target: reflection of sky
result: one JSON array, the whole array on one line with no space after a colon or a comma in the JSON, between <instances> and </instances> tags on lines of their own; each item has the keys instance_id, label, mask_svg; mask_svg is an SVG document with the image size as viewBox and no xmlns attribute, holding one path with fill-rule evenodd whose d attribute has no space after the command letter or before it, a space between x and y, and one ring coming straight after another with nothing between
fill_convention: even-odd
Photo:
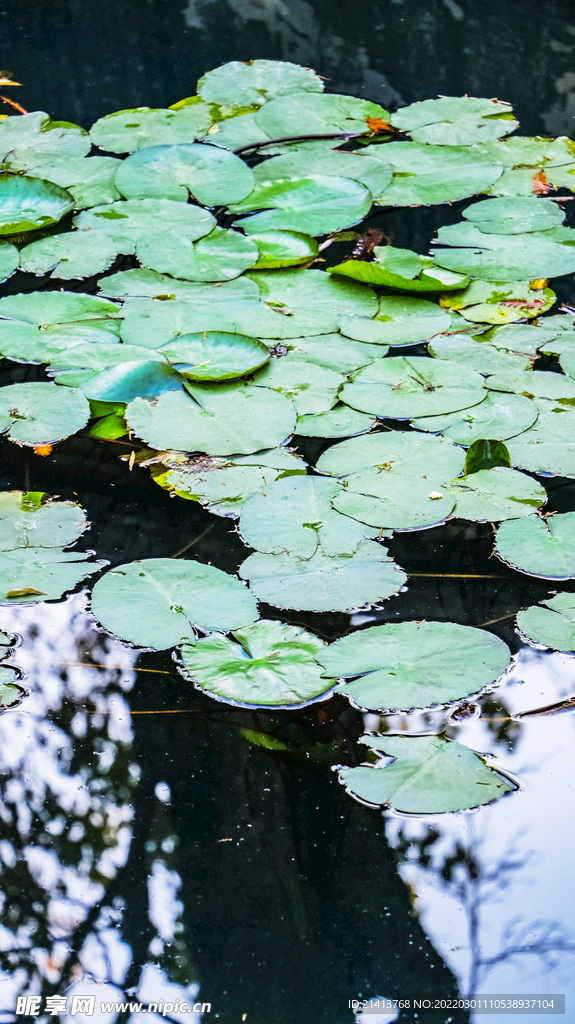
<instances>
[{"instance_id":1,"label":"reflection of sky","mask_svg":"<svg viewBox=\"0 0 575 1024\"><path fill-rule=\"evenodd\" d=\"M569 880L572 874L574 801L572 781L575 776L574 720L570 713L522 721L514 752L505 739L497 744L487 722L472 717L449 733L474 750L495 755L497 763L519 779L522 790L473 813L413 819L389 816L387 829L392 845L397 845L400 832L413 841L401 866L402 877L415 891L422 922L435 946L459 978L462 992L468 992L473 957L496 960L480 969L477 993L567 993L567 1019L573 1019L575 988L572 966L575 943L575 899ZM493 696L511 711L488 709L492 717L518 713L548 705L575 694L575 658L524 647L515 666ZM456 869L451 882L443 882L440 873L443 862L456 851L457 844L472 851L484 880L473 885L462 868ZM430 826L439 832L438 840L427 848L432 860L427 868L417 862L417 840L425 836ZM470 947L470 916L474 891L477 897L478 928L475 952ZM500 956L515 946L525 947L516 956ZM507 1014L503 1019L511 1024L526 1018ZM528 951L540 945L541 956ZM477 1014L474 1020L481 1022L486 1018ZM401 727L410 724L404 715ZM502 723L491 723L492 730Z\"/></svg>"},{"instance_id":2,"label":"reflection of sky","mask_svg":"<svg viewBox=\"0 0 575 1024\"><path fill-rule=\"evenodd\" d=\"M131 796L140 772L129 756L132 738L129 710L123 696L135 683L134 664L139 653L97 631L86 611L86 594L74 594L61 603L0 608L0 629L23 638L9 659L23 671L28 696L20 707L0 716L0 774L3 778L0 813L3 825L0 846L0 901L6 912L0 928L0 954L7 954L14 969L0 973L0 1020L10 1020L17 993L45 993L50 982L60 994L96 994L96 1015L85 1019L97 1024L111 1024L117 1015L98 1013L100 1001L126 1000L122 988L133 957L117 926L121 919L121 904L106 902L106 887L126 861L131 842ZM181 878L159 857L153 861L149 882L149 916L157 932L150 955L160 964L165 943L173 940L182 906L177 897ZM132 1000L194 1000L199 986L173 985L161 965L144 964ZM22 892L16 915L10 913L7 894L17 888ZM75 941L75 934L91 912L94 922L82 939ZM170 798L165 784L158 784L156 796L163 803ZM197 1014L184 1014L181 1019L193 1024ZM84 1024L82 1013L68 1020ZM145 1015L149 1024L156 1015Z\"/></svg>"}]
</instances>

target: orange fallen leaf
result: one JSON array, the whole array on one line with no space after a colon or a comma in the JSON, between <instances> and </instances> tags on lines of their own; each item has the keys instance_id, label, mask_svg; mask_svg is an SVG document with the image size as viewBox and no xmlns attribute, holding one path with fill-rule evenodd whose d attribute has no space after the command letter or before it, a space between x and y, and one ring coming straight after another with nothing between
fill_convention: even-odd
<instances>
[{"instance_id":1,"label":"orange fallen leaf","mask_svg":"<svg viewBox=\"0 0 575 1024\"><path fill-rule=\"evenodd\" d=\"M41 592L35 589L31 588L22 588L20 589L12 590L7 593L6 596L7 599L14 599L27 596L39 595L40 596L45 596L44 592Z\"/></svg>"},{"instance_id":2,"label":"orange fallen leaf","mask_svg":"<svg viewBox=\"0 0 575 1024\"><path fill-rule=\"evenodd\" d=\"M534 194L539 195L546 195L552 187L548 180L548 179L544 170L537 172L533 175L532 186Z\"/></svg>"},{"instance_id":3,"label":"orange fallen leaf","mask_svg":"<svg viewBox=\"0 0 575 1024\"><path fill-rule=\"evenodd\" d=\"M41 456L45 456L49 455L52 451L52 444L47 444L45 445L39 445L34 447L34 453Z\"/></svg>"},{"instance_id":4,"label":"orange fallen leaf","mask_svg":"<svg viewBox=\"0 0 575 1024\"><path fill-rule=\"evenodd\" d=\"M229 842L234 840L231 838L224 838L217 841L218 842Z\"/></svg>"},{"instance_id":5,"label":"orange fallen leaf","mask_svg":"<svg viewBox=\"0 0 575 1024\"><path fill-rule=\"evenodd\" d=\"M393 131L392 125L380 118L374 118L367 116L366 120L368 128L376 134L383 131Z\"/></svg>"}]
</instances>

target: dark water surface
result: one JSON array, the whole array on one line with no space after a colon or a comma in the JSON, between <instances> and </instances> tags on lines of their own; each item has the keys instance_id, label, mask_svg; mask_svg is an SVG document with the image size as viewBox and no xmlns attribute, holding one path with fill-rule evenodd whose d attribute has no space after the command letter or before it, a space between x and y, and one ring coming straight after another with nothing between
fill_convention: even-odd
<instances>
[{"instance_id":1,"label":"dark water surface","mask_svg":"<svg viewBox=\"0 0 575 1024\"><path fill-rule=\"evenodd\" d=\"M444 712L395 717L361 716L340 697L298 713L254 714L214 702L180 678L168 653L139 653L95 630L82 589L60 602L0 610L0 629L22 638L7 658L22 669L29 696L21 706L0 716L1 829L0 1021L12 1021L16 992L26 987L43 995L93 993L102 1000L210 1002L202 1020L237 1024L354 1024L348 1000L378 996L451 998L459 993L567 993L567 1020L575 1020L573 900L573 717L570 713L517 720L515 714L563 700L575 694L574 657L523 647L514 629L514 613L552 593L551 584L516 573L492 557L492 527L455 520L435 530L394 536L389 551L409 575L408 587L381 610L350 615L281 614L284 620L306 625L328 641L364 624L426 618L487 627L508 642L517 657L499 689L480 698L481 713L455 722ZM495 96L514 102L524 134L573 134L575 111L575 9L572 3L503 0L494 6L472 0L331 0L125 0L114 3L89 0L8 0L0 14L3 64L25 87L12 93L26 107L89 126L101 114L136 105L164 106L194 92L198 75L230 59L279 58L312 66L329 79L328 88L395 105L442 94ZM234 573L247 552L231 520L219 519L192 503L170 498L142 471L119 460L132 446L76 435L45 458L1 440L0 489L42 490L81 502L92 524L83 544L114 564L141 558L185 554ZM475 813L419 819L380 814L349 799L330 767L362 760L355 741L365 729L417 732L443 727L477 751L488 752L521 782L520 791ZM437 224L459 217L455 207L377 215L393 243L424 252ZM457 1009L433 1012L408 1008L398 1020L444 1024L485 1019ZM289 754L254 747L240 734L242 728L270 731L297 749ZM550 510L575 508L575 482L547 479ZM158 1021L157 1015L125 1011L74 1016L74 1022ZM2 362L2 384L43 377L39 369ZM16 274L2 293L36 289L37 279ZM569 279L553 284L562 299L575 299ZM202 1014L169 1012L179 1024L195 1024ZM301 440L301 450L315 462L316 442ZM533 1017L494 1016L511 1024ZM262 607L262 615L279 619L278 609Z\"/></svg>"}]
</instances>

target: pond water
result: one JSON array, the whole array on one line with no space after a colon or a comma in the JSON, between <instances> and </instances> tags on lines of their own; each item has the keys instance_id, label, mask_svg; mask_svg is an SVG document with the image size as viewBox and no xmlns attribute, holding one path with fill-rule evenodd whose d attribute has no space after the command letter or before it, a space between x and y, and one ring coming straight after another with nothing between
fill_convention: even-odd
<instances>
[{"instance_id":1,"label":"pond water","mask_svg":"<svg viewBox=\"0 0 575 1024\"><path fill-rule=\"evenodd\" d=\"M518 573L494 557L491 524L453 520L435 529L394 535L389 552L408 575L408 584L381 607L351 613L281 612L282 620L308 628L328 643L361 626L426 619L485 628L508 643L515 658L499 686L480 695L466 708L387 716L358 712L340 695L298 711L253 711L214 701L181 678L168 651L139 651L99 630L89 612L89 591L80 585L67 598L37 605L0 608L1 656L21 673L26 699L0 716L1 836L0 1021L13 1022L16 994L25 990L47 997L96 994L96 1015L77 1012L70 1022L150 1021L149 1003L188 1003L192 1011L164 1010L164 1018L184 1023L217 1019L224 1024L376 1024L396 1018L375 1013L355 1015L351 1001L384 996L406 1001L398 1020L461 1024L484 1016L464 1009L414 1007L414 999L449 1000L469 993L566 995L566 1020L575 1006L572 874L573 816L575 656L523 644L515 629L516 611L575 587ZM513 102L524 133L573 134L575 21L570 3L501 2L494 11L468 0L315 3L275 0L150 0L139 2L14 3L1 16L11 47L2 59L26 87L16 92L25 107L86 125L109 111L144 104L164 106L193 93L198 75L230 59L254 57L294 60L329 77L328 90L372 99L391 108L439 94L497 96ZM120 459L134 447L127 439L103 442L84 432L61 442L45 457L0 440L0 490L42 491L81 503L92 526L76 546L116 565L138 559L189 556L234 574L247 554L234 520L213 516L199 504L172 498L155 484L146 470ZM442 733L492 757L515 789L499 801L468 813L409 816L367 807L347 794L331 767L362 763L356 740L365 732ZM447 206L378 212L368 226L382 229L394 245L425 253L438 226L459 220L462 203ZM567 512L575 508L575 482L547 477L548 511ZM3 360L1 385L45 379L40 369ZM296 436L295 443L311 466L330 442ZM37 278L19 272L2 287L2 295L38 289ZM575 301L572 275L552 283L561 301ZM288 749L266 749L250 741L247 732L271 735ZM495 1019L516 1024L524 1015L495 1013ZM95 287L74 281L66 288L95 292ZM278 619L278 609L264 604L261 615Z\"/></svg>"}]
</instances>

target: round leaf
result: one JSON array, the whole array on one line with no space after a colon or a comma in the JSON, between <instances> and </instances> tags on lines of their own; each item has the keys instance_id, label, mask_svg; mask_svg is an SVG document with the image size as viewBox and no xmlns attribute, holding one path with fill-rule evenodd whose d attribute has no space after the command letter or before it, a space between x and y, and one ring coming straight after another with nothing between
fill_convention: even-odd
<instances>
[{"instance_id":1,"label":"round leaf","mask_svg":"<svg viewBox=\"0 0 575 1024\"><path fill-rule=\"evenodd\" d=\"M450 323L449 316L436 304L419 298L385 295L380 299L380 310L378 316L373 319L355 317L343 313L339 319L341 332L345 335L361 341L398 346L422 342L447 329Z\"/></svg>"},{"instance_id":2,"label":"round leaf","mask_svg":"<svg viewBox=\"0 0 575 1024\"><path fill-rule=\"evenodd\" d=\"M295 146L291 145L286 153L265 161L254 168L254 178L257 185L283 178L329 175L348 177L364 184L374 196L378 194L391 182L392 170L380 161L356 152L352 153L333 149L334 141L312 141Z\"/></svg>"},{"instance_id":3,"label":"round leaf","mask_svg":"<svg viewBox=\"0 0 575 1024\"><path fill-rule=\"evenodd\" d=\"M373 428L376 422L375 417L360 413L343 404L338 403L332 410L317 414L306 414L298 416L295 433L302 436L319 437L348 437L360 434Z\"/></svg>"},{"instance_id":4,"label":"round leaf","mask_svg":"<svg viewBox=\"0 0 575 1024\"><path fill-rule=\"evenodd\" d=\"M385 431L343 442L328 449L319 459L316 468L318 472L336 476L346 476L372 469L385 473L399 473L406 477L415 478L429 474L429 479L440 483L454 479L463 469L466 455L458 446L447 440L405 431L389 432Z\"/></svg>"},{"instance_id":5,"label":"round leaf","mask_svg":"<svg viewBox=\"0 0 575 1024\"><path fill-rule=\"evenodd\" d=\"M567 593L560 593L542 603L547 607L533 606L519 612L516 619L518 629L525 636L536 643L558 651L575 651L575 595Z\"/></svg>"},{"instance_id":6,"label":"round leaf","mask_svg":"<svg viewBox=\"0 0 575 1024\"><path fill-rule=\"evenodd\" d=\"M243 213L255 210L263 211L236 222L247 234L258 234L272 230L287 230L303 232L313 235L326 234L358 223L368 213L372 203L372 195L363 184L350 178L324 175L319 175L312 177L286 178L256 186L242 202L228 203L231 213Z\"/></svg>"},{"instance_id":7,"label":"round leaf","mask_svg":"<svg viewBox=\"0 0 575 1024\"><path fill-rule=\"evenodd\" d=\"M454 248L432 249L436 263L450 270L492 282L521 281L562 276L575 270L575 252L572 246L558 243L547 236L546 232L535 232L508 235L486 234L470 223L459 223L440 228L438 232L438 241Z\"/></svg>"},{"instance_id":8,"label":"round leaf","mask_svg":"<svg viewBox=\"0 0 575 1024\"><path fill-rule=\"evenodd\" d=\"M254 267L260 269L283 268L309 262L313 262L319 254L319 248L317 242L309 235L300 232L290 231L270 231L262 233L250 235L250 240L257 245L258 257Z\"/></svg>"},{"instance_id":9,"label":"round leaf","mask_svg":"<svg viewBox=\"0 0 575 1024\"><path fill-rule=\"evenodd\" d=\"M50 182L31 177L7 174L0 174L0 234L19 234L56 223L74 206L74 201L69 192Z\"/></svg>"},{"instance_id":10,"label":"round leaf","mask_svg":"<svg viewBox=\"0 0 575 1024\"><path fill-rule=\"evenodd\" d=\"M515 437L527 430L537 420L538 410L533 401L520 395L505 395L492 391L484 401L470 409L441 416L432 416L413 420L413 426L420 430L436 431L460 444L467 446L479 439L486 438L505 440Z\"/></svg>"},{"instance_id":11,"label":"round leaf","mask_svg":"<svg viewBox=\"0 0 575 1024\"><path fill-rule=\"evenodd\" d=\"M257 284L261 298L265 302L288 311L282 319L289 319L289 312L301 309L322 314L325 322L328 317L339 317L345 314L354 314L358 316L371 317L377 313L378 305L377 298L372 289L354 282L337 280L318 270L291 270L272 272L250 272L249 277Z\"/></svg>"},{"instance_id":12,"label":"round leaf","mask_svg":"<svg viewBox=\"0 0 575 1024\"><path fill-rule=\"evenodd\" d=\"M367 133L370 129L367 118L388 121L389 113L376 103L354 97L336 94L328 94L318 95L302 92L279 97L265 104L256 115L256 123L271 138L278 139L306 135L319 135L345 133Z\"/></svg>"},{"instance_id":13,"label":"round leaf","mask_svg":"<svg viewBox=\"0 0 575 1024\"><path fill-rule=\"evenodd\" d=\"M523 573L545 579L567 579L575 577L575 511L545 519L533 516L503 523L497 531L495 552L500 559Z\"/></svg>"},{"instance_id":14,"label":"round leaf","mask_svg":"<svg viewBox=\"0 0 575 1024\"><path fill-rule=\"evenodd\" d=\"M536 371L519 371L512 373L496 373L487 378L486 385L492 392L509 392L525 395L532 398L561 399L575 399L575 381L569 376L559 373L534 370Z\"/></svg>"},{"instance_id":15,"label":"round leaf","mask_svg":"<svg viewBox=\"0 0 575 1024\"><path fill-rule=\"evenodd\" d=\"M292 400L299 416L309 413L316 414L330 410L335 403L338 392L344 381L344 377L327 368L295 358L273 359L254 376L254 384L272 389Z\"/></svg>"},{"instance_id":16,"label":"round leaf","mask_svg":"<svg viewBox=\"0 0 575 1024\"><path fill-rule=\"evenodd\" d=\"M517 198L503 198L481 201L473 204L463 211L463 216L482 232L498 234L514 234L535 231L546 230L562 223L565 215L557 203L534 197L529 199Z\"/></svg>"},{"instance_id":17,"label":"round leaf","mask_svg":"<svg viewBox=\"0 0 575 1024\"><path fill-rule=\"evenodd\" d=\"M557 405L540 400L537 404L539 408L539 417L533 426L522 434L513 438L507 442L512 464L517 467L535 473L543 472L566 477L575 477L575 414L569 406Z\"/></svg>"},{"instance_id":18,"label":"round leaf","mask_svg":"<svg viewBox=\"0 0 575 1024\"><path fill-rule=\"evenodd\" d=\"M516 372L530 369L531 363L529 357L506 352L485 341L478 341L466 334L458 333L456 334L440 334L429 340L428 352L435 358L457 362L462 365L486 375L488 374Z\"/></svg>"},{"instance_id":19,"label":"round leaf","mask_svg":"<svg viewBox=\"0 0 575 1024\"><path fill-rule=\"evenodd\" d=\"M158 109L143 107L114 112L97 120L90 131L92 143L105 151L117 153L128 153L154 146L188 143L206 133L213 120L209 105L205 103L198 103L180 110Z\"/></svg>"},{"instance_id":20,"label":"round leaf","mask_svg":"<svg viewBox=\"0 0 575 1024\"><path fill-rule=\"evenodd\" d=\"M91 295L61 291L45 291L10 295L0 298L0 319L12 320L44 327L50 325L70 323L77 321L103 319L117 314L118 306L104 299Z\"/></svg>"},{"instance_id":21,"label":"round leaf","mask_svg":"<svg viewBox=\"0 0 575 1024\"><path fill-rule=\"evenodd\" d=\"M51 272L53 278L69 280L73 278L80 279L105 271L110 267L116 258L118 251L114 242L103 234L95 231L89 234L85 232L70 232L41 239L25 247L20 254L20 269L25 272L39 275Z\"/></svg>"},{"instance_id":22,"label":"round leaf","mask_svg":"<svg viewBox=\"0 0 575 1024\"><path fill-rule=\"evenodd\" d=\"M364 150L365 155L374 157L391 166L394 176L392 182L376 199L383 205L402 206L443 203L465 198L483 191L499 178L504 166L496 159L473 152L468 147L451 145L447 147L409 142L394 142L393 145L371 145Z\"/></svg>"},{"instance_id":23,"label":"round leaf","mask_svg":"<svg viewBox=\"0 0 575 1024\"><path fill-rule=\"evenodd\" d=\"M7 432L10 440L26 446L39 446L53 443L75 433L87 424L90 412L87 400L79 391L70 389L62 390L52 383L39 382L37 383L15 384L0 388L0 431Z\"/></svg>"},{"instance_id":24,"label":"round leaf","mask_svg":"<svg viewBox=\"0 0 575 1024\"><path fill-rule=\"evenodd\" d=\"M335 497L333 505L340 512L370 526L394 530L404 530L425 529L443 522L454 509L455 499L448 488L442 488L442 493L435 489L436 474L432 476L430 471L430 478L416 479L400 473L367 471L355 474L349 478L347 488Z\"/></svg>"},{"instance_id":25,"label":"round leaf","mask_svg":"<svg viewBox=\"0 0 575 1024\"><path fill-rule=\"evenodd\" d=\"M138 241L136 251L139 260L146 267L181 278L199 281L226 281L237 277L255 262L258 252L258 246L239 232L215 227L210 234L194 243L188 238L174 230L159 232L153 236L148 235Z\"/></svg>"},{"instance_id":26,"label":"round leaf","mask_svg":"<svg viewBox=\"0 0 575 1024\"><path fill-rule=\"evenodd\" d=\"M294 92L323 93L323 81L310 69L289 62L258 59L249 62L233 61L225 64L205 74L198 82L198 93L205 102L235 106L261 104L265 101Z\"/></svg>"},{"instance_id":27,"label":"round leaf","mask_svg":"<svg viewBox=\"0 0 575 1024\"><path fill-rule=\"evenodd\" d=\"M193 334L184 334L161 348L161 352L180 373L193 380L222 380L240 377L252 372L269 360L269 351L267 347L255 339L244 335L218 332L204 332Z\"/></svg>"},{"instance_id":28,"label":"round leaf","mask_svg":"<svg viewBox=\"0 0 575 1024\"><path fill-rule=\"evenodd\" d=\"M137 646L167 649L186 640L195 641L195 627L205 630L228 630L251 624L258 618L256 599L236 578L216 568L196 561L165 558L152 558L125 564L109 571L95 585L92 596L92 613L109 632Z\"/></svg>"},{"instance_id":29,"label":"round leaf","mask_svg":"<svg viewBox=\"0 0 575 1024\"><path fill-rule=\"evenodd\" d=\"M0 602L10 604L34 604L44 601L58 600L65 593L73 589L83 580L101 570L103 562L91 563L86 561L86 555L81 552L66 552L56 548L26 547L13 550L0 552Z\"/></svg>"},{"instance_id":30,"label":"round leaf","mask_svg":"<svg viewBox=\"0 0 575 1024\"><path fill-rule=\"evenodd\" d=\"M518 122L513 119L511 104L484 98L443 96L438 99L420 101L401 108L391 117L392 124L404 132L409 133L414 141L421 143L455 146L468 146L474 143L494 141L518 128Z\"/></svg>"},{"instance_id":31,"label":"round leaf","mask_svg":"<svg viewBox=\"0 0 575 1024\"><path fill-rule=\"evenodd\" d=\"M0 242L0 284L8 279L18 267L20 258L18 249L12 244L5 242Z\"/></svg>"},{"instance_id":32,"label":"round leaf","mask_svg":"<svg viewBox=\"0 0 575 1024\"><path fill-rule=\"evenodd\" d=\"M129 199L143 198L176 200L185 203L191 194L199 204L208 206L238 202L248 195L253 187L253 173L240 158L221 148L195 143L169 146L154 146L133 154L121 163L116 176L116 185L122 195Z\"/></svg>"},{"instance_id":33,"label":"round leaf","mask_svg":"<svg viewBox=\"0 0 575 1024\"><path fill-rule=\"evenodd\" d=\"M453 482L445 490L457 501L453 515L458 518L474 521L498 522L504 520L518 519L529 515L547 501L546 490L529 477L512 469L500 467L480 470Z\"/></svg>"},{"instance_id":34,"label":"round leaf","mask_svg":"<svg viewBox=\"0 0 575 1024\"><path fill-rule=\"evenodd\" d=\"M135 252L136 243L142 239L154 239L157 234L173 230L193 241L206 235L217 225L213 215L199 206L170 199L134 199L110 203L81 213L73 219L75 226L81 230L105 234L115 242L119 252L129 254Z\"/></svg>"},{"instance_id":35,"label":"round leaf","mask_svg":"<svg viewBox=\"0 0 575 1024\"><path fill-rule=\"evenodd\" d=\"M475 372L451 365L447 361L431 360L424 357L394 357L381 360L366 367L356 374L352 383L344 385L340 395L341 400L358 410L373 413L382 418L413 418L424 415L434 415L472 407L483 401L486 396L483 378Z\"/></svg>"},{"instance_id":36,"label":"round leaf","mask_svg":"<svg viewBox=\"0 0 575 1024\"><path fill-rule=\"evenodd\" d=\"M74 542L88 526L84 512L77 504L67 501L53 501L41 492L30 492L13 491L0 493L0 550L4 551L27 547L43 548L64 547Z\"/></svg>"},{"instance_id":37,"label":"round leaf","mask_svg":"<svg viewBox=\"0 0 575 1024\"><path fill-rule=\"evenodd\" d=\"M398 291L425 293L437 293L462 288L468 284L469 278L464 275L454 274L439 267L428 257L422 257L409 250L399 249L390 246L380 247L374 247L375 259L370 262L359 259L351 259L328 269L330 273L347 276L370 284L394 289Z\"/></svg>"},{"instance_id":38,"label":"round leaf","mask_svg":"<svg viewBox=\"0 0 575 1024\"><path fill-rule=\"evenodd\" d=\"M50 364L64 353L69 353L71 358L74 349L79 348L84 350L117 348L119 341L117 333L119 322L112 320L65 324L59 324L43 328L30 324L0 319L0 350L5 356L22 362L31 361Z\"/></svg>"}]
</instances>

